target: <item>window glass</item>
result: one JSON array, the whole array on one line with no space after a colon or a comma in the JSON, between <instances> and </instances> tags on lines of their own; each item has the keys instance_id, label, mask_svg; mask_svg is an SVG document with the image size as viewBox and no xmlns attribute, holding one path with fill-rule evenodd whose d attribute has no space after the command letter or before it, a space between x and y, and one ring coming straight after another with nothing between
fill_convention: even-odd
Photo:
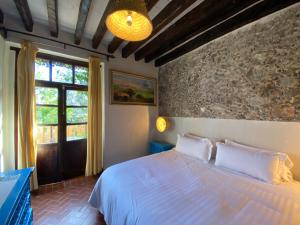
<instances>
[{"instance_id":1,"label":"window glass","mask_svg":"<svg viewBox=\"0 0 300 225\"><path fill-rule=\"evenodd\" d=\"M36 87L35 89L36 99L36 104L44 104L57 105L58 103L58 89L56 88L37 87Z\"/></svg>"},{"instance_id":2,"label":"window glass","mask_svg":"<svg viewBox=\"0 0 300 225\"><path fill-rule=\"evenodd\" d=\"M36 106L36 118L37 124L57 124L58 122L58 108L56 107L40 106Z\"/></svg>"},{"instance_id":3,"label":"window glass","mask_svg":"<svg viewBox=\"0 0 300 225\"><path fill-rule=\"evenodd\" d=\"M88 104L88 95L87 91L68 90L67 90L67 106L87 106Z\"/></svg>"},{"instance_id":4,"label":"window glass","mask_svg":"<svg viewBox=\"0 0 300 225\"><path fill-rule=\"evenodd\" d=\"M50 68L49 60L38 58L35 61L35 79L38 80L42 80L49 81L49 66Z\"/></svg>"},{"instance_id":5,"label":"window glass","mask_svg":"<svg viewBox=\"0 0 300 225\"><path fill-rule=\"evenodd\" d=\"M87 108L67 108L67 123L82 123L87 122Z\"/></svg>"},{"instance_id":6,"label":"window glass","mask_svg":"<svg viewBox=\"0 0 300 225\"><path fill-rule=\"evenodd\" d=\"M86 67L75 66L75 84L86 85L88 84L88 68Z\"/></svg>"},{"instance_id":7,"label":"window glass","mask_svg":"<svg viewBox=\"0 0 300 225\"><path fill-rule=\"evenodd\" d=\"M67 61L57 59L57 61L50 59L36 58L35 65L35 79L37 80L35 89L36 105L37 141L38 144L49 144L58 142L58 138L59 126L66 128L67 133L66 137L67 141L82 139L87 138L87 122L88 112L87 108L88 104L88 92L79 89L77 85L88 85L88 68L80 65L76 65L71 62L65 63ZM60 102L59 98L60 90L65 90L62 88L66 88L66 98L64 101ZM66 120L64 124L59 125L59 118L65 118ZM64 110L65 114L60 115L61 112L60 107ZM60 84L51 83L53 82L59 82ZM46 82L39 82L41 81L48 81Z\"/></svg>"},{"instance_id":8,"label":"window glass","mask_svg":"<svg viewBox=\"0 0 300 225\"><path fill-rule=\"evenodd\" d=\"M37 137L37 144L42 144L57 143L58 141L58 127L56 126L38 126L37 129L38 134Z\"/></svg>"},{"instance_id":9,"label":"window glass","mask_svg":"<svg viewBox=\"0 0 300 225\"><path fill-rule=\"evenodd\" d=\"M59 62L52 62L52 81L66 83L73 83L72 65Z\"/></svg>"},{"instance_id":10,"label":"window glass","mask_svg":"<svg viewBox=\"0 0 300 225\"><path fill-rule=\"evenodd\" d=\"M67 128L67 141L82 139L87 138L87 125L85 124L81 124L83 125L68 125Z\"/></svg>"}]
</instances>

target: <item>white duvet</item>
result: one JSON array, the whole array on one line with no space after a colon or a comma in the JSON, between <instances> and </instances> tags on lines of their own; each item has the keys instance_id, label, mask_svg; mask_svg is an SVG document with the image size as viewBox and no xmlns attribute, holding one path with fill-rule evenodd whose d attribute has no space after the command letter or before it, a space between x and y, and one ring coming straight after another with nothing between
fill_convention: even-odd
<instances>
[{"instance_id":1,"label":"white duvet","mask_svg":"<svg viewBox=\"0 0 300 225\"><path fill-rule=\"evenodd\" d=\"M265 183L252 178L210 165L172 150L166 152L136 159L112 166L105 170L97 182L89 200L90 204L98 209L104 216L107 225L209 225L230 224L235 225L273 225L277 224L288 225L300 225L300 182L295 182L287 184L275 185Z\"/></svg>"}]
</instances>

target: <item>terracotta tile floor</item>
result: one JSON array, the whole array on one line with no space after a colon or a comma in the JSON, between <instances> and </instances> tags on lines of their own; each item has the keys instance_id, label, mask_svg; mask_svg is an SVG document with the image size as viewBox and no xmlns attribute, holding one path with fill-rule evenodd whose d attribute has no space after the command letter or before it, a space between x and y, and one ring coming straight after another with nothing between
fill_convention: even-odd
<instances>
[{"instance_id":1,"label":"terracotta tile floor","mask_svg":"<svg viewBox=\"0 0 300 225\"><path fill-rule=\"evenodd\" d=\"M33 225L101 225L105 225L103 217L98 211L90 206L87 201L97 178L91 177L86 178L82 177L83 178L72 180L74 181L68 181L59 188L53 188L49 193L49 190L45 191L46 190L40 191L41 193L32 195L33 221Z\"/></svg>"}]
</instances>

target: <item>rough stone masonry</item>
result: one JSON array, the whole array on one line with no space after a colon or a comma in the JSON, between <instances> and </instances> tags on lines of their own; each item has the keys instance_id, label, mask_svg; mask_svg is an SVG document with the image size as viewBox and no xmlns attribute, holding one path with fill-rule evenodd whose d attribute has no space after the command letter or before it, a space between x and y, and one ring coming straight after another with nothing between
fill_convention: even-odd
<instances>
[{"instance_id":1,"label":"rough stone masonry","mask_svg":"<svg viewBox=\"0 0 300 225\"><path fill-rule=\"evenodd\" d=\"M260 120L283 121L300 121L300 2L290 7L270 15L228 34L205 45L159 68L159 113L164 116L179 117L200 117Z\"/></svg>"}]
</instances>

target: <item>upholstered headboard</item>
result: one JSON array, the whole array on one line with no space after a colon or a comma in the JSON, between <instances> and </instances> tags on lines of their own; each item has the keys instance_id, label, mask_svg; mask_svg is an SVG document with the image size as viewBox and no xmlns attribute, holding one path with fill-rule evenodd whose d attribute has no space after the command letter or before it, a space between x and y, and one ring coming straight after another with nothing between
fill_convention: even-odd
<instances>
[{"instance_id":1,"label":"upholstered headboard","mask_svg":"<svg viewBox=\"0 0 300 225\"><path fill-rule=\"evenodd\" d=\"M172 117L170 120L171 127L167 131L161 134L155 133L156 138L164 140L176 144L177 133L191 133L217 140L230 139L245 144L260 147L271 150L284 152L288 154L294 163L294 167L292 171L296 180L300 181L300 122L284 122L262 121L242 120L220 119L194 118Z\"/></svg>"}]
</instances>

